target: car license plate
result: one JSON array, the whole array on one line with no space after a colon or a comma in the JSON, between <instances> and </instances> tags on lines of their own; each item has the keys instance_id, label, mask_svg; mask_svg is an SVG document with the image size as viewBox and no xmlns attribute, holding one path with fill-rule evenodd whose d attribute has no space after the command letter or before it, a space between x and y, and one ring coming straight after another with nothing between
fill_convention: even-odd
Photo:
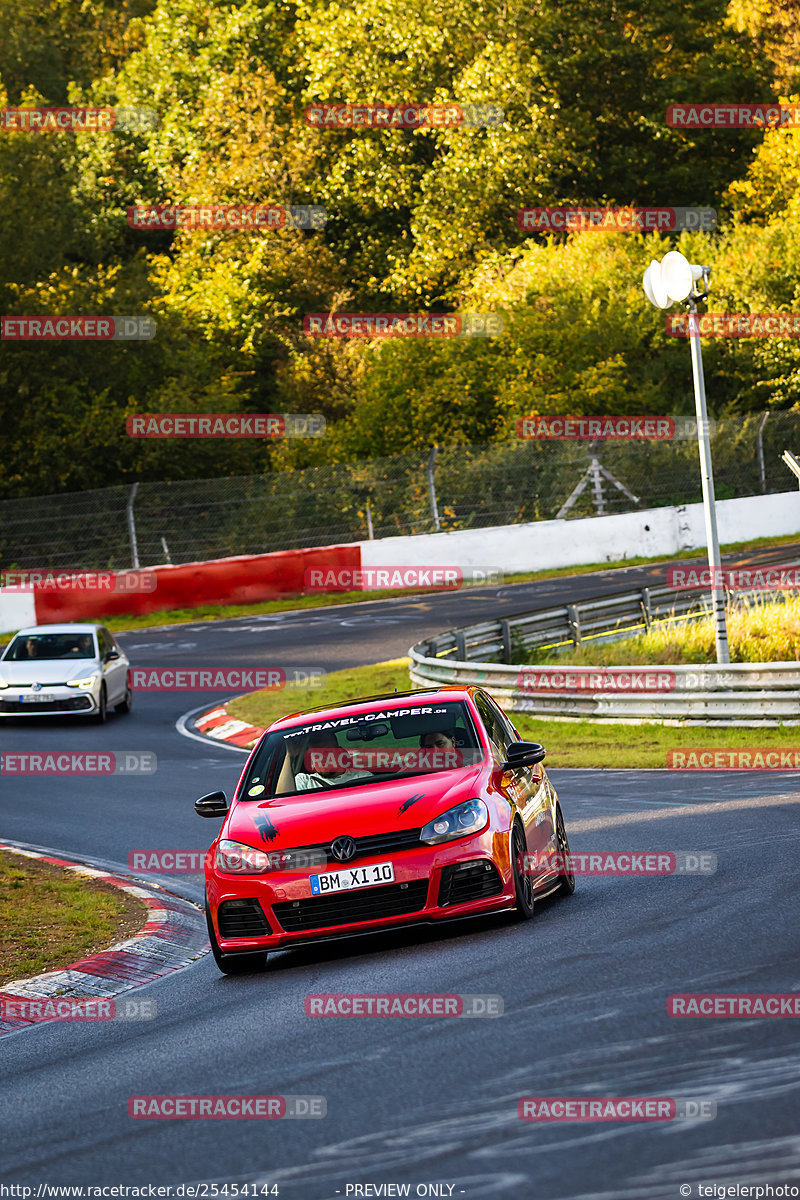
<instances>
[{"instance_id":1,"label":"car license plate","mask_svg":"<svg viewBox=\"0 0 800 1200\"><path fill-rule=\"evenodd\" d=\"M394 882L393 864L389 862L383 863L326 872L310 875L311 890L313 895L317 895L354 889Z\"/></svg>"},{"instance_id":2,"label":"car license plate","mask_svg":"<svg viewBox=\"0 0 800 1200\"><path fill-rule=\"evenodd\" d=\"M21 703L41 703L47 701L49 697L45 695L35 694L31 695L20 695L19 699Z\"/></svg>"}]
</instances>

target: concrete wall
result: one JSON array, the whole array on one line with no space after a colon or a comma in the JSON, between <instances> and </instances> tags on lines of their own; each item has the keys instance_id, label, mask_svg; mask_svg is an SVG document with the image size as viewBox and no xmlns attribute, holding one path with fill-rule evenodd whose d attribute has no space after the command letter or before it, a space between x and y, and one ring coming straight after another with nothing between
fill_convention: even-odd
<instances>
[{"instance_id":1,"label":"concrete wall","mask_svg":"<svg viewBox=\"0 0 800 1200\"><path fill-rule=\"evenodd\" d=\"M36 624L35 599L34 594L30 592L17 592L0 588L0 634Z\"/></svg>"},{"instance_id":2,"label":"concrete wall","mask_svg":"<svg viewBox=\"0 0 800 1200\"><path fill-rule=\"evenodd\" d=\"M707 546L702 503L687 506L659 508L603 517L548 521L428 535L390 538L361 542L362 567L424 565L499 569L506 573L573 566L596 562L618 562L631 557L666 555ZM729 543L763 537L800 533L800 489L780 494L718 501L716 507L720 541Z\"/></svg>"},{"instance_id":3,"label":"concrete wall","mask_svg":"<svg viewBox=\"0 0 800 1200\"><path fill-rule=\"evenodd\" d=\"M669 555L706 546L702 504L673 508L667 507L604 517L549 521L409 537L399 537L256 556L246 556L178 566L152 568L158 582L153 590L113 592L89 588L37 587L34 592L0 589L0 634L27 625L61 621L96 620L102 616L132 613L145 614L169 608L191 608L209 604L246 603L303 593L305 570L312 568L357 570L361 567L455 566L462 569L499 570L505 574L602 562L617 562L637 556ZM716 502L720 542L736 542L760 537L800 534L800 490L785 493Z\"/></svg>"}]
</instances>

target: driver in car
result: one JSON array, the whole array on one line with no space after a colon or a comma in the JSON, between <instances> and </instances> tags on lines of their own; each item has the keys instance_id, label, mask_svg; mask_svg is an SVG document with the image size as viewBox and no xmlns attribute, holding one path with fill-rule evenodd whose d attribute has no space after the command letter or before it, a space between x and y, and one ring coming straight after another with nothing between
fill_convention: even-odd
<instances>
[{"instance_id":1,"label":"driver in car","mask_svg":"<svg viewBox=\"0 0 800 1200\"><path fill-rule=\"evenodd\" d=\"M340 750L336 734L331 730L311 734L305 750L303 764L308 769L295 774L295 788L299 791L325 788L333 784L341 784L372 776L372 772L367 770L349 770L342 760L345 756ZM320 750L318 767L312 769L312 753Z\"/></svg>"},{"instance_id":2,"label":"driver in car","mask_svg":"<svg viewBox=\"0 0 800 1200\"><path fill-rule=\"evenodd\" d=\"M432 748L445 751L450 750L455 750L457 746L456 735L456 731L451 729L427 732L421 735L419 741L420 748Z\"/></svg>"}]
</instances>

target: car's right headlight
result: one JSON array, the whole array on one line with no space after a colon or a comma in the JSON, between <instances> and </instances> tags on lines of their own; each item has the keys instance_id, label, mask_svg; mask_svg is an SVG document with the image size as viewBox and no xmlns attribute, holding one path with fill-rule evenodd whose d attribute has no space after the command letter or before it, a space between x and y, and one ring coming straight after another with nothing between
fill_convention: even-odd
<instances>
[{"instance_id":1,"label":"car's right headlight","mask_svg":"<svg viewBox=\"0 0 800 1200\"><path fill-rule=\"evenodd\" d=\"M215 856L215 865L218 870L228 873L247 874L265 873L275 868L273 860L278 856L232 840L224 839L218 843Z\"/></svg>"},{"instance_id":2,"label":"car's right headlight","mask_svg":"<svg viewBox=\"0 0 800 1200\"><path fill-rule=\"evenodd\" d=\"M2 679L2 677L0 677L0 690L8 689L9 685L9 684Z\"/></svg>"}]
</instances>

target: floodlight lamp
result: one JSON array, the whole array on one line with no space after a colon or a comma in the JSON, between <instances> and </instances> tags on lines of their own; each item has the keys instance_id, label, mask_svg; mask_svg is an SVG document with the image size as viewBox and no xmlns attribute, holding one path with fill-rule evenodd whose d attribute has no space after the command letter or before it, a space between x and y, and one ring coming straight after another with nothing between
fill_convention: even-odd
<instances>
[{"instance_id":1,"label":"floodlight lamp","mask_svg":"<svg viewBox=\"0 0 800 1200\"><path fill-rule=\"evenodd\" d=\"M662 309L668 308L672 302L665 289L662 277L661 264L653 259L643 275L643 288L648 299L655 307Z\"/></svg>"},{"instance_id":2,"label":"floodlight lamp","mask_svg":"<svg viewBox=\"0 0 800 1200\"><path fill-rule=\"evenodd\" d=\"M692 291L694 282L692 268L685 256L676 251L670 251L664 257L661 264L661 276L664 288L671 301L680 302L686 300Z\"/></svg>"}]
</instances>

